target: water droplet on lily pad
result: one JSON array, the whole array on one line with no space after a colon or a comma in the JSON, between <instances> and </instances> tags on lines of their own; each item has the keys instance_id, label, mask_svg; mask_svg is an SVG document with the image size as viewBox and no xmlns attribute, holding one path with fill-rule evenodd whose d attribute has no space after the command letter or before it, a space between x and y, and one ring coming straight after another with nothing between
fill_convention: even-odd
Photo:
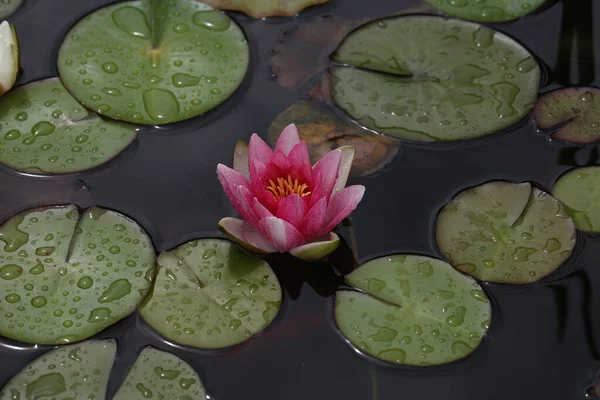
<instances>
[{"instance_id":1,"label":"water droplet on lily pad","mask_svg":"<svg viewBox=\"0 0 600 400\"><path fill-rule=\"evenodd\" d=\"M92 110L102 110L102 114L115 119L140 124L165 124L184 120L203 114L229 98L242 82L249 64L249 51L245 36L239 26L225 14L197 1L189 0L175 0L160 2L160 9L153 13L150 7L156 3L137 0L112 4L93 12L78 22L67 35L59 51L58 68L62 82L74 96ZM195 46L197 42L214 44L210 56L203 56ZM200 84L199 78L208 72L219 79L213 85ZM91 58L84 55L89 52L94 52L95 56ZM172 59L174 54L177 58L177 64ZM110 102L105 98L110 96Z\"/></svg>"},{"instance_id":2,"label":"water droplet on lily pad","mask_svg":"<svg viewBox=\"0 0 600 400\"><path fill-rule=\"evenodd\" d=\"M147 346L140 354L113 399L114 400L126 400L144 398L144 393L152 393L152 398L165 399L197 399L201 400L206 398L206 393L199 376L189 364L173 354L155 349Z\"/></svg>"},{"instance_id":3,"label":"water droplet on lily pad","mask_svg":"<svg viewBox=\"0 0 600 400\"><path fill-rule=\"evenodd\" d=\"M47 399L51 398L70 399L105 399L107 386L116 351L116 341L111 340L92 340L73 345L64 346L51 350L34 360L24 369L13 377L0 391L0 399Z\"/></svg>"},{"instance_id":4,"label":"water droplet on lily pad","mask_svg":"<svg viewBox=\"0 0 600 400\"><path fill-rule=\"evenodd\" d=\"M575 227L572 219L567 216L561 203L546 193L528 183L518 184L500 181L493 181L482 185L462 191L443 208L438 217L436 228L436 240L440 250L454 267L481 280L494 282L523 284L538 281L558 268L569 256L575 244Z\"/></svg>"},{"instance_id":5,"label":"water droplet on lily pad","mask_svg":"<svg viewBox=\"0 0 600 400\"><path fill-rule=\"evenodd\" d=\"M528 0L526 3L521 0L508 0L488 2L484 0L425 0L430 6L451 16L467 20L483 22L503 22L513 20L531 13L544 4L548 0Z\"/></svg>"},{"instance_id":6,"label":"water droplet on lily pad","mask_svg":"<svg viewBox=\"0 0 600 400\"><path fill-rule=\"evenodd\" d=\"M145 321L162 335L176 343L201 348L222 348L238 344L266 328L276 316L281 302L281 288L274 273L266 262L259 258L248 254L229 241L214 239L204 239L186 243L172 250L161 253L158 259L158 271L151 294L144 302L139 311ZM244 318L238 319L238 313L248 311ZM192 335L182 335L186 330L196 333ZM236 329L231 328L240 323Z\"/></svg>"},{"instance_id":7,"label":"water droplet on lily pad","mask_svg":"<svg viewBox=\"0 0 600 400\"><path fill-rule=\"evenodd\" d=\"M467 356L480 344L488 329L481 323L491 319L492 312L489 300L476 281L458 272L445 262L424 256L404 255L392 255L371 260L346 276L346 281L363 292L344 290L336 292L335 309L335 320L341 332L354 346L375 357L389 362L410 365L437 365L452 362ZM452 302L443 296L425 295L433 290L453 293ZM374 292L372 283L374 279L385 282L385 286L377 285ZM453 345L458 342L468 344L464 346ZM477 289L477 297L473 296L472 291ZM428 273L423 274L424 265Z\"/></svg>"},{"instance_id":8,"label":"water droplet on lily pad","mask_svg":"<svg viewBox=\"0 0 600 400\"><path fill-rule=\"evenodd\" d=\"M0 306L15 316L10 320L0 318L0 335L27 343L44 344L60 344L68 337L70 342L82 340L93 335L125 317L135 310L143 297L139 292L150 289L150 283L142 276L154 267L154 251L150 240L137 224L130 219L118 213L93 207L89 209L80 217L77 207L72 205L50 207L26 211L12 218L0 227L0 250L0 292L7 301ZM17 265L7 262L17 250L22 261ZM25 326L29 320L36 320L37 329L29 330ZM137 244L124 240L124 236L136 238ZM121 249L117 254L109 250L116 245ZM124 231L114 230L115 225L126 227ZM126 263L134 258L137 262L133 267ZM73 324L74 316L83 322ZM69 305L65 305L66 298L70 299ZM99 255L104 257L98 262Z\"/></svg>"}]
</instances>

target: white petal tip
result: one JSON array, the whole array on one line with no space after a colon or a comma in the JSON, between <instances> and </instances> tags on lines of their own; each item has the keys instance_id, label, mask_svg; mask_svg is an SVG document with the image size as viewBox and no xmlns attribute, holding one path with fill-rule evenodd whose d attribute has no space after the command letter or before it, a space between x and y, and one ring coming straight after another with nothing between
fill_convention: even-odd
<instances>
[{"instance_id":1,"label":"white petal tip","mask_svg":"<svg viewBox=\"0 0 600 400\"><path fill-rule=\"evenodd\" d=\"M3 94L10 90L16 81L19 67L19 55L18 42L15 30L8 22L4 21L0 24L0 94Z\"/></svg>"},{"instance_id":2,"label":"white petal tip","mask_svg":"<svg viewBox=\"0 0 600 400\"><path fill-rule=\"evenodd\" d=\"M303 245L289 251L289 253L295 257L307 261L317 261L331 254L339 247L339 237L334 233L329 233L329 239L324 241L314 242Z\"/></svg>"},{"instance_id":3,"label":"white petal tip","mask_svg":"<svg viewBox=\"0 0 600 400\"><path fill-rule=\"evenodd\" d=\"M220 230L230 239L234 242L248 251L255 254L260 255L270 254L270 252L266 251L255 246L250 243L246 242L241 238L241 234L242 228L245 223L244 221L236 218L227 217L220 220L219 225Z\"/></svg>"}]
</instances>

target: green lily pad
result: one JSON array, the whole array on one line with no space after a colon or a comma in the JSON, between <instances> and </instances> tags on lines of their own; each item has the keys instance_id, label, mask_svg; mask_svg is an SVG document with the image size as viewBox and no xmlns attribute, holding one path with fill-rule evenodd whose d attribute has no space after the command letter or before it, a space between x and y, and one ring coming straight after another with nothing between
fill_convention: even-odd
<instances>
[{"instance_id":1,"label":"green lily pad","mask_svg":"<svg viewBox=\"0 0 600 400\"><path fill-rule=\"evenodd\" d=\"M596 166L573 169L560 177L553 188L553 196L563 203L568 214L573 218L576 228L582 231L589 232L600 232L600 167Z\"/></svg>"},{"instance_id":2,"label":"green lily pad","mask_svg":"<svg viewBox=\"0 0 600 400\"><path fill-rule=\"evenodd\" d=\"M486 135L510 126L527 115L535 103L540 79L540 69L534 57L524 48L506 35L475 23L432 16L411 15L391 18L367 23L346 37L332 58L336 61L347 66L332 68L332 90L334 101L350 116L365 127L402 139L425 142L462 140Z\"/></svg>"},{"instance_id":3,"label":"green lily pad","mask_svg":"<svg viewBox=\"0 0 600 400\"><path fill-rule=\"evenodd\" d=\"M83 340L99 332L133 312L149 290L155 256L152 244L146 233L133 221L116 212L94 207L88 209L80 216L77 206L67 205L26 211L10 219L0 227L0 241L4 243L0 250L0 335L27 343L44 344L61 344Z\"/></svg>"},{"instance_id":4,"label":"green lily pad","mask_svg":"<svg viewBox=\"0 0 600 400\"><path fill-rule=\"evenodd\" d=\"M133 125L111 121L90 113L77 102L65 89L58 78L50 78L16 88L0 99L0 110L2 130L0 137L0 162L17 170L39 174L54 174L69 173L85 170L104 164L125 149L136 137L136 131Z\"/></svg>"},{"instance_id":5,"label":"green lily pad","mask_svg":"<svg viewBox=\"0 0 600 400\"><path fill-rule=\"evenodd\" d=\"M525 284L535 282L553 272L570 256L576 240L574 223L559 201L528 183L516 184L507 182L493 181L461 192L443 208L438 217L436 228L436 239L439 249L454 267L480 280L495 282Z\"/></svg>"},{"instance_id":6,"label":"green lily pad","mask_svg":"<svg viewBox=\"0 0 600 400\"><path fill-rule=\"evenodd\" d=\"M585 144L600 141L600 89L587 87L557 89L540 97L533 111L533 116L538 126L542 129L549 129L560 126L556 131L552 133L551 138L568 142Z\"/></svg>"},{"instance_id":7,"label":"green lily pad","mask_svg":"<svg viewBox=\"0 0 600 400\"><path fill-rule=\"evenodd\" d=\"M116 351L116 342L110 338L109 340L93 340L74 345L65 346L49 351L35 360L10 380L0 391L0 399L105 399L107 386Z\"/></svg>"},{"instance_id":8,"label":"green lily pad","mask_svg":"<svg viewBox=\"0 0 600 400\"><path fill-rule=\"evenodd\" d=\"M206 393L199 376L190 365L178 357L170 353L147 347L141 353L123 383L112 400L143 400L149 398L186 400L206 400Z\"/></svg>"},{"instance_id":9,"label":"green lily pad","mask_svg":"<svg viewBox=\"0 0 600 400\"><path fill-rule=\"evenodd\" d=\"M547 0L482 0L425 0L430 6L451 16L473 21L488 22L501 22L513 20L526 15L534 11L544 4Z\"/></svg>"},{"instance_id":10,"label":"green lily pad","mask_svg":"<svg viewBox=\"0 0 600 400\"><path fill-rule=\"evenodd\" d=\"M256 19L274 16L293 16L304 9L313 6L325 3L331 0L204 0L205 3L216 8L242 12Z\"/></svg>"},{"instance_id":11,"label":"green lily pad","mask_svg":"<svg viewBox=\"0 0 600 400\"><path fill-rule=\"evenodd\" d=\"M476 281L458 272L445 262L430 257L409 255L392 255L371 260L347 276L346 281L365 292L349 291L340 291L336 293L335 314L336 323L346 338L357 348L380 359L394 363L410 365L436 365L452 362L467 356L480 344L490 325L492 313L488 298Z\"/></svg>"},{"instance_id":12,"label":"green lily pad","mask_svg":"<svg viewBox=\"0 0 600 400\"><path fill-rule=\"evenodd\" d=\"M243 32L228 16L200 2L189 0L160 1L160 7L153 12L158 18L151 18L150 2L142 1L120 2L96 11L81 20L67 35L60 49L58 60L58 68L63 83L82 104L98 113L117 119L136 123L156 125L181 121L204 113L226 100L240 85L245 75L249 60L248 46ZM155 37L156 46L151 45Z\"/></svg>"},{"instance_id":13,"label":"green lily pad","mask_svg":"<svg viewBox=\"0 0 600 400\"><path fill-rule=\"evenodd\" d=\"M275 318L279 310L282 297L281 288L274 273L266 262L259 258L245 252L229 241L217 239L200 239L183 244L173 250L161 253L158 259L158 273L151 293L139 310L141 315L148 324L162 335L176 343L199 348L223 348L241 343L267 327Z\"/></svg>"},{"instance_id":14,"label":"green lily pad","mask_svg":"<svg viewBox=\"0 0 600 400\"><path fill-rule=\"evenodd\" d=\"M1 0L0 3L0 19L3 19L9 16L15 12L20 6L22 4L23 0Z\"/></svg>"}]
</instances>

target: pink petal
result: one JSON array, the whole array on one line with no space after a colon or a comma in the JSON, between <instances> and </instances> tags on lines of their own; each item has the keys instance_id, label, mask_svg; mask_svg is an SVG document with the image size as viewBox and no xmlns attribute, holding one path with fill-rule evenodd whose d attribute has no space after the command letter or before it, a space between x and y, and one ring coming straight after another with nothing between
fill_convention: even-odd
<instances>
[{"instance_id":1,"label":"pink petal","mask_svg":"<svg viewBox=\"0 0 600 400\"><path fill-rule=\"evenodd\" d=\"M253 251L257 250L261 252L268 253L278 252L276 248L268 242L266 238L255 228L249 224L239 219L233 218L223 218L219 223L221 229L225 231L230 237L241 245L249 250Z\"/></svg>"},{"instance_id":2,"label":"pink petal","mask_svg":"<svg viewBox=\"0 0 600 400\"><path fill-rule=\"evenodd\" d=\"M290 223L296 227L300 227L303 219L307 210L307 207L304 200L297 194L292 194L279 200L278 205L278 209L276 215L276 217L284 220Z\"/></svg>"},{"instance_id":3,"label":"pink petal","mask_svg":"<svg viewBox=\"0 0 600 400\"><path fill-rule=\"evenodd\" d=\"M222 164L218 164L217 168L217 172L219 180L223 188L225 193L232 203L235 209L239 212L239 205L237 197L237 187L242 186L248 188L250 187L248 180L240 173Z\"/></svg>"},{"instance_id":4,"label":"pink petal","mask_svg":"<svg viewBox=\"0 0 600 400\"><path fill-rule=\"evenodd\" d=\"M268 168L270 164L275 165L283 172L285 172L290 169L291 169L292 164L291 163L288 159L286 155L279 151L276 151L271 161L267 166L267 168ZM279 177L283 177L281 174Z\"/></svg>"},{"instance_id":5,"label":"pink petal","mask_svg":"<svg viewBox=\"0 0 600 400\"><path fill-rule=\"evenodd\" d=\"M313 166L312 172L315 180L314 185L314 189L312 190L311 207L319 200L323 197L329 198L337 178L341 160L342 152L339 150L333 150L327 154Z\"/></svg>"},{"instance_id":6,"label":"pink petal","mask_svg":"<svg viewBox=\"0 0 600 400\"><path fill-rule=\"evenodd\" d=\"M256 216L252 207L252 201L254 197L251 192L247 187L242 186L238 186L236 192L236 201L233 205L240 214L244 220L252 225L257 226L258 224L258 219Z\"/></svg>"},{"instance_id":7,"label":"pink petal","mask_svg":"<svg viewBox=\"0 0 600 400\"><path fill-rule=\"evenodd\" d=\"M284 220L274 217L268 217L259 221L259 228L261 232L267 239L271 243L281 252L286 252L304 243L304 239L300 232L291 224Z\"/></svg>"},{"instance_id":8,"label":"pink petal","mask_svg":"<svg viewBox=\"0 0 600 400\"><path fill-rule=\"evenodd\" d=\"M319 234L323 225L327 207L327 198L321 198L306 214L303 219L299 226L301 232L305 238L310 238L314 237Z\"/></svg>"},{"instance_id":9,"label":"pink petal","mask_svg":"<svg viewBox=\"0 0 600 400\"><path fill-rule=\"evenodd\" d=\"M323 235L329 232L340 222L354 210L362 199L365 191L365 187L361 185L354 185L341 190L332 197L328 205L325 220L325 228L319 233Z\"/></svg>"},{"instance_id":10,"label":"pink petal","mask_svg":"<svg viewBox=\"0 0 600 400\"><path fill-rule=\"evenodd\" d=\"M260 203L259 199L255 197L252 202L252 204L253 210L259 221L260 220L268 217L272 217L274 216L264 205Z\"/></svg>"},{"instance_id":11,"label":"pink petal","mask_svg":"<svg viewBox=\"0 0 600 400\"><path fill-rule=\"evenodd\" d=\"M260 162L265 165L270 162L270 161L273 156L273 152L269 146L256 134L253 134L250 139L248 153L249 151L249 159L252 164L255 160Z\"/></svg>"},{"instance_id":12,"label":"pink petal","mask_svg":"<svg viewBox=\"0 0 600 400\"><path fill-rule=\"evenodd\" d=\"M290 152L300 141L297 129L295 124L290 124L283 130L278 139L275 148L275 152L280 151L287 156Z\"/></svg>"},{"instance_id":13,"label":"pink petal","mask_svg":"<svg viewBox=\"0 0 600 400\"><path fill-rule=\"evenodd\" d=\"M288 155L288 159L290 162L293 168L300 170L306 165L310 167L310 161L308 148L306 142L300 142L292 149Z\"/></svg>"}]
</instances>

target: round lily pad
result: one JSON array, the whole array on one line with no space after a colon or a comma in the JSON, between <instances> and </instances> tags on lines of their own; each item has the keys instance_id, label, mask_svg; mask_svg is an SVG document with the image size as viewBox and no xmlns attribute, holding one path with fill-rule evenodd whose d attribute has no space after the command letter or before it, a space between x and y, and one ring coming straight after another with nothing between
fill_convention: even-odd
<instances>
[{"instance_id":1,"label":"round lily pad","mask_svg":"<svg viewBox=\"0 0 600 400\"><path fill-rule=\"evenodd\" d=\"M332 68L332 91L335 102L350 116L365 127L403 139L423 142L460 140L478 137L498 131L519 121L529 113L535 102L540 81L540 69L534 57L524 48L506 35L475 23L433 16L411 15L379 20L365 24L347 36L333 56L334 60L347 66Z\"/></svg>"},{"instance_id":2,"label":"round lily pad","mask_svg":"<svg viewBox=\"0 0 600 400\"><path fill-rule=\"evenodd\" d=\"M116 342L111 339L98 341L93 340L74 345L65 346L49 351L35 360L10 380L0 391L0 398L5 399L105 399L107 386L116 351Z\"/></svg>"},{"instance_id":3,"label":"round lily pad","mask_svg":"<svg viewBox=\"0 0 600 400\"><path fill-rule=\"evenodd\" d=\"M430 6L451 16L474 21L487 22L501 22L513 20L528 14L534 11L548 0L444 0L425 0Z\"/></svg>"},{"instance_id":4,"label":"round lily pad","mask_svg":"<svg viewBox=\"0 0 600 400\"><path fill-rule=\"evenodd\" d=\"M0 19L3 19L9 16L15 12L20 6L22 4L23 0L0 0Z\"/></svg>"},{"instance_id":5,"label":"round lily pad","mask_svg":"<svg viewBox=\"0 0 600 400\"><path fill-rule=\"evenodd\" d=\"M112 400L143 400L148 398L190 400L206 400L206 393L199 376L190 365L178 357L170 353L147 347L141 353L128 374L124 382Z\"/></svg>"},{"instance_id":6,"label":"round lily pad","mask_svg":"<svg viewBox=\"0 0 600 400\"><path fill-rule=\"evenodd\" d=\"M228 16L200 2L189 0L174 0L157 2L141 1L119 2L96 11L81 20L67 35L60 49L58 60L58 69L64 84L82 104L98 113L117 119L136 123L156 125L181 121L204 113L226 100L240 85L245 75L249 60L248 46L243 32Z\"/></svg>"},{"instance_id":7,"label":"round lily pad","mask_svg":"<svg viewBox=\"0 0 600 400\"><path fill-rule=\"evenodd\" d=\"M50 78L16 88L0 99L0 122L2 129L0 136L0 162L18 170L38 174L53 174L70 173L95 167L105 163L123 151L136 137L136 131L133 125L107 120L86 110L67 92L58 78Z\"/></svg>"},{"instance_id":8,"label":"round lily pad","mask_svg":"<svg viewBox=\"0 0 600 400\"><path fill-rule=\"evenodd\" d=\"M589 232L600 232L600 167L596 166L573 169L560 177L553 188L553 196L563 203L568 214L573 218L576 228L582 231Z\"/></svg>"},{"instance_id":9,"label":"round lily pad","mask_svg":"<svg viewBox=\"0 0 600 400\"><path fill-rule=\"evenodd\" d=\"M570 256L576 240L575 229L573 221L559 201L528 183L517 184L499 181L493 181L461 192L441 210L437 220L436 231L437 246L454 267L480 280L495 282L525 284L535 282L553 272Z\"/></svg>"},{"instance_id":10,"label":"round lily pad","mask_svg":"<svg viewBox=\"0 0 600 400\"><path fill-rule=\"evenodd\" d=\"M409 255L394 255L371 260L345 277L348 282L364 292L350 291L340 291L336 294L335 313L336 322L341 331L352 344L364 352L389 362L410 365L438 365L458 360L470 354L481 342L490 325L492 312L488 297L475 280L458 272L445 262L430 257Z\"/></svg>"},{"instance_id":11,"label":"round lily pad","mask_svg":"<svg viewBox=\"0 0 600 400\"><path fill-rule=\"evenodd\" d=\"M158 270L153 289L150 295L139 310L141 315L148 324L162 335L176 343L199 348L223 348L241 343L267 327L275 318L280 307L282 297L281 288L274 273L266 262L259 258L245 252L229 241L217 239L202 239L186 243L170 251L161 253L158 259Z\"/></svg>"},{"instance_id":12,"label":"round lily pad","mask_svg":"<svg viewBox=\"0 0 600 400\"><path fill-rule=\"evenodd\" d=\"M262 18L274 16L293 16L304 9L316 5L328 2L330 0L204 0L205 3L217 8L242 12L254 18Z\"/></svg>"},{"instance_id":13,"label":"round lily pad","mask_svg":"<svg viewBox=\"0 0 600 400\"><path fill-rule=\"evenodd\" d=\"M94 207L85 210L81 216L75 205L49 207L23 212L4 223L0 229L0 335L24 342L39 344L60 344L83 340L97 333L133 312L149 290L155 256L152 244L146 233L133 221L116 212Z\"/></svg>"},{"instance_id":14,"label":"round lily pad","mask_svg":"<svg viewBox=\"0 0 600 400\"><path fill-rule=\"evenodd\" d=\"M538 126L543 129L559 128L551 134L551 138L568 142L585 144L600 141L600 88L580 87L578 88L566 88L553 91L541 96L533 110L533 116Z\"/></svg>"}]
</instances>

